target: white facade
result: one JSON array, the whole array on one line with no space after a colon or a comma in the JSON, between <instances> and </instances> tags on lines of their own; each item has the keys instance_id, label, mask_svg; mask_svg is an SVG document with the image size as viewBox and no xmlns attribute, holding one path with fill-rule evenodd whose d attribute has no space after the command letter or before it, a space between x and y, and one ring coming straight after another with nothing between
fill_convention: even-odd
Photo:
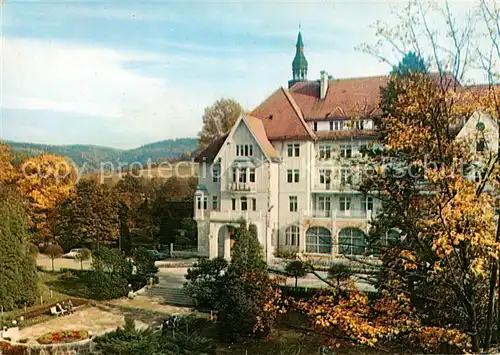
<instances>
[{"instance_id":1,"label":"white facade","mask_svg":"<svg viewBox=\"0 0 500 355\"><path fill-rule=\"evenodd\" d=\"M341 250L339 236L355 245L351 238L363 238L369 226L369 221L379 207L377 199L360 195L353 187L360 177L359 164L361 147L373 143L365 134L347 138L333 137L329 140L290 140L270 141L276 155L271 158L264 152L259 141L248 127L246 120L242 118L235 125L213 162L200 162L199 187L195 197L195 219L198 225L199 255L211 257L221 256L229 259L231 246L230 229L238 225L238 221L242 216L250 223L255 224L268 261L272 259L276 250L292 249L310 255L331 257L342 253L357 254L365 251L347 245ZM329 130L330 126L326 121L325 130ZM371 122L366 126L371 129ZM349 129L346 122L345 129Z\"/></svg>"}]
</instances>

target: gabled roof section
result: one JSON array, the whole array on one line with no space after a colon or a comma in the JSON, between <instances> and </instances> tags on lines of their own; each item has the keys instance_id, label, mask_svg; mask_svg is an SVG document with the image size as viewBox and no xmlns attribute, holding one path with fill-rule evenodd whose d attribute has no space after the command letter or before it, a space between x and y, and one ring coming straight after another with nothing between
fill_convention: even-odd
<instances>
[{"instance_id":1,"label":"gabled roof section","mask_svg":"<svg viewBox=\"0 0 500 355\"><path fill-rule=\"evenodd\" d=\"M227 133L214 141L210 144L204 149L195 157L194 161L198 163L204 162L208 162L209 163L213 162L218 153L222 147L229 134L230 133Z\"/></svg>"},{"instance_id":2,"label":"gabled roof section","mask_svg":"<svg viewBox=\"0 0 500 355\"><path fill-rule=\"evenodd\" d=\"M258 118L262 121L268 140L279 139L310 139L314 137L311 130L304 121L302 112L290 93L285 88L279 88L272 94L260 105L251 111L249 115Z\"/></svg>"},{"instance_id":3,"label":"gabled roof section","mask_svg":"<svg viewBox=\"0 0 500 355\"><path fill-rule=\"evenodd\" d=\"M273 146L268 139L262 120L258 118L250 116L245 116L244 120L248 128L254 136L255 139L258 143L265 154L269 159L274 159L278 157L278 154Z\"/></svg>"}]
</instances>

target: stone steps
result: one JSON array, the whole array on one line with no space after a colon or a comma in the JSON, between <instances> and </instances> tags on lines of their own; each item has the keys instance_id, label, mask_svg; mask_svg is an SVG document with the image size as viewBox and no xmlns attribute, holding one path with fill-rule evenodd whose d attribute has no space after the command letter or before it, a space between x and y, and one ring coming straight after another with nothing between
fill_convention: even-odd
<instances>
[{"instance_id":1,"label":"stone steps","mask_svg":"<svg viewBox=\"0 0 500 355\"><path fill-rule=\"evenodd\" d=\"M185 294L182 288L174 287L158 284L146 291L146 295L153 298L158 298L162 303L180 306L186 306L190 307L194 305L193 300L189 296Z\"/></svg>"}]
</instances>

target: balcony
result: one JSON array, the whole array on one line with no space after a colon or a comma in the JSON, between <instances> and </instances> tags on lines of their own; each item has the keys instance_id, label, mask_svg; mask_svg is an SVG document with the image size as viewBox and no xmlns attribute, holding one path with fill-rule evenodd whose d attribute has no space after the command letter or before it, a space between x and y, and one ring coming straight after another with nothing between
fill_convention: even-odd
<instances>
[{"instance_id":1,"label":"balcony","mask_svg":"<svg viewBox=\"0 0 500 355\"><path fill-rule=\"evenodd\" d=\"M305 210L301 212L301 218L307 218L330 219L370 219L373 213L372 211L352 210L347 211L333 210L312 210L308 210L310 211Z\"/></svg>"},{"instance_id":2,"label":"balcony","mask_svg":"<svg viewBox=\"0 0 500 355\"><path fill-rule=\"evenodd\" d=\"M264 214L260 211L240 211L226 210L222 211L197 209L196 208L194 218L198 220L204 220L230 222L236 222L243 218L247 220L259 220L265 217L265 212Z\"/></svg>"},{"instance_id":3,"label":"balcony","mask_svg":"<svg viewBox=\"0 0 500 355\"><path fill-rule=\"evenodd\" d=\"M344 191L356 191L356 186L352 184L347 183L343 184L340 183L340 181L334 181L329 184L325 184L317 183L313 185L313 192L322 192L329 191L333 192Z\"/></svg>"},{"instance_id":4,"label":"balcony","mask_svg":"<svg viewBox=\"0 0 500 355\"><path fill-rule=\"evenodd\" d=\"M232 183L228 183L227 188L228 191L235 192L254 192L255 190L255 183L251 183L231 182Z\"/></svg>"}]
</instances>

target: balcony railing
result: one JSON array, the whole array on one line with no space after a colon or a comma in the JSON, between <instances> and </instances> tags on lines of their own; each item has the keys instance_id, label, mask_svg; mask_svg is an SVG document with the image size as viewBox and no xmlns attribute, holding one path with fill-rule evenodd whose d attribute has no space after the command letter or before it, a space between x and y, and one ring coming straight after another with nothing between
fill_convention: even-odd
<instances>
[{"instance_id":1,"label":"balcony railing","mask_svg":"<svg viewBox=\"0 0 500 355\"><path fill-rule=\"evenodd\" d=\"M227 190L235 192L250 192L255 191L255 183L251 183L231 182L227 184Z\"/></svg>"},{"instance_id":2,"label":"balcony railing","mask_svg":"<svg viewBox=\"0 0 500 355\"><path fill-rule=\"evenodd\" d=\"M254 211L250 210L246 211L240 211L226 210L222 211L216 210L200 210L196 209L195 212L195 218L200 220L207 219L214 220L231 221L235 222L243 218L247 220L260 220L266 216L260 211Z\"/></svg>"},{"instance_id":3,"label":"balcony railing","mask_svg":"<svg viewBox=\"0 0 500 355\"><path fill-rule=\"evenodd\" d=\"M306 210L302 211L302 218L341 218L366 219L370 219L372 215L373 211L353 210L344 211L336 210L311 210Z\"/></svg>"}]
</instances>

